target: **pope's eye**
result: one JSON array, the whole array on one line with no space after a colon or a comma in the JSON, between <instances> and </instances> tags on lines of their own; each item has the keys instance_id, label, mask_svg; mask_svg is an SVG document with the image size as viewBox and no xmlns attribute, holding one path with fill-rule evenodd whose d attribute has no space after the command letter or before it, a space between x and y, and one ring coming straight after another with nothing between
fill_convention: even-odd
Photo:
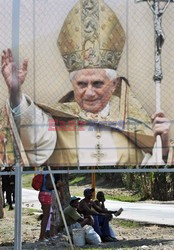
<instances>
[{"instance_id":1,"label":"pope's eye","mask_svg":"<svg viewBox=\"0 0 174 250\"><path fill-rule=\"evenodd\" d=\"M103 86L104 82L102 81L94 81L93 83L93 87L97 88L101 88Z\"/></svg>"},{"instance_id":2,"label":"pope's eye","mask_svg":"<svg viewBox=\"0 0 174 250\"><path fill-rule=\"evenodd\" d=\"M87 83L82 81L80 81L76 84L81 88L85 88L87 85Z\"/></svg>"}]
</instances>

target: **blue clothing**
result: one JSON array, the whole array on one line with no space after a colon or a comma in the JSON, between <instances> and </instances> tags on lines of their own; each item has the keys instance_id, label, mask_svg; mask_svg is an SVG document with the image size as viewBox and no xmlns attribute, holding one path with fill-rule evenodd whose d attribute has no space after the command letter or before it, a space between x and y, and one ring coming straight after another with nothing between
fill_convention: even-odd
<instances>
[{"instance_id":1,"label":"blue clothing","mask_svg":"<svg viewBox=\"0 0 174 250\"><path fill-rule=\"evenodd\" d=\"M47 175L49 174L44 174L44 178L42 186L41 191L47 192L51 192L53 191L46 188Z\"/></svg>"},{"instance_id":2,"label":"blue clothing","mask_svg":"<svg viewBox=\"0 0 174 250\"><path fill-rule=\"evenodd\" d=\"M108 216L100 215L93 215L94 220L94 224L93 227L96 233L100 235L100 237L111 236L110 233L109 222L109 218Z\"/></svg>"}]
</instances>

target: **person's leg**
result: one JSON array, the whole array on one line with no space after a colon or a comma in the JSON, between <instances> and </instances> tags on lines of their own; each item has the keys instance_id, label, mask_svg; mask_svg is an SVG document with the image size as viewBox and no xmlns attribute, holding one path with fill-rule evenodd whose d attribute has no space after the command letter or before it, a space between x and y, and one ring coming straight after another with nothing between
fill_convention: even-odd
<instances>
[{"instance_id":1,"label":"person's leg","mask_svg":"<svg viewBox=\"0 0 174 250\"><path fill-rule=\"evenodd\" d=\"M109 225L110 235L113 239L116 239L116 234L111 226L112 225Z\"/></svg>"},{"instance_id":2,"label":"person's leg","mask_svg":"<svg viewBox=\"0 0 174 250\"><path fill-rule=\"evenodd\" d=\"M11 198L12 194L10 189L9 189L7 190L6 191L6 196L7 202L9 206L9 210L12 210L13 209L12 202L12 198L11 200L12 196Z\"/></svg>"},{"instance_id":3,"label":"person's leg","mask_svg":"<svg viewBox=\"0 0 174 250\"><path fill-rule=\"evenodd\" d=\"M110 236L109 220L109 217L107 216L99 216L98 221L99 221L99 225L101 229L101 232L103 236Z\"/></svg>"},{"instance_id":4,"label":"person's leg","mask_svg":"<svg viewBox=\"0 0 174 250\"><path fill-rule=\"evenodd\" d=\"M41 223L41 228L39 240L44 240L46 236L46 231L47 223L49 218L50 212L50 204L42 204L43 214L43 215Z\"/></svg>"},{"instance_id":5,"label":"person's leg","mask_svg":"<svg viewBox=\"0 0 174 250\"><path fill-rule=\"evenodd\" d=\"M51 221L52 213L52 209L50 205L50 212L47 224L46 229L47 238L51 238Z\"/></svg>"},{"instance_id":6,"label":"person's leg","mask_svg":"<svg viewBox=\"0 0 174 250\"><path fill-rule=\"evenodd\" d=\"M84 227L86 225L91 225L91 226L94 224L94 220L90 217L86 217L88 218L83 218L85 219L81 222L80 223L81 227Z\"/></svg>"},{"instance_id":7,"label":"person's leg","mask_svg":"<svg viewBox=\"0 0 174 250\"><path fill-rule=\"evenodd\" d=\"M55 192L53 189L52 194L52 209L51 224L50 231L50 235L52 238L56 237L57 233L57 231L56 224L58 227L58 223L57 220L59 219L58 210L58 206Z\"/></svg>"},{"instance_id":8,"label":"person's leg","mask_svg":"<svg viewBox=\"0 0 174 250\"><path fill-rule=\"evenodd\" d=\"M15 204L15 189L13 189L13 193L12 194L13 198L12 203Z\"/></svg>"},{"instance_id":9,"label":"person's leg","mask_svg":"<svg viewBox=\"0 0 174 250\"><path fill-rule=\"evenodd\" d=\"M55 237L57 233L56 228L55 226L51 224L50 229L50 237Z\"/></svg>"},{"instance_id":10,"label":"person's leg","mask_svg":"<svg viewBox=\"0 0 174 250\"><path fill-rule=\"evenodd\" d=\"M99 221L99 216L97 215L93 215L94 222L93 227L95 231L98 235L102 237L103 235L100 228Z\"/></svg>"},{"instance_id":11,"label":"person's leg","mask_svg":"<svg viewBox=\"0 0 174 250\"><path fill-rule=\"evenodd\" d=\"M60 219L60 215L61 216L57 208L56 210L54 209L53 208L53 213L51 219L51 226L50 231L51 237L52 237L56 238L58 233L58 227Z\"/></svg>"},{"instance_id":12,"label":"person's leg","mask_svg":"<svg viewBox=\"0 0 174 250\"><path fill-rule=\"evenodd\" d=\"M5 194L4 196L5 192L6 191L2 190L3 200L3 207L4 209L6 205L5 204Z\"/></svg>"},{"instance_id":13,"label":"person's leg","mask_svg":"<svg viewBox=\"0 0 174 250\"><path fill-rule=\"evenodd\" d=\"M4 216L3 205L3 196L2 187L1 189L2 185L1 180L0 178L0 218L1 220Z\"/></svg>"}]
</instances>

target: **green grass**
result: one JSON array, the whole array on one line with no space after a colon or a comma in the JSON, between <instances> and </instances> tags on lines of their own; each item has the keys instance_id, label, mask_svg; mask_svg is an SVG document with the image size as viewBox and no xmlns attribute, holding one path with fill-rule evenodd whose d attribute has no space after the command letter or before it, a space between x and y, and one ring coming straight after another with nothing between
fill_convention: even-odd
<instances>
[{"instance_id":1,"label":"green grass","mask_svg":"<svg viewBox=\"0 0 174 250\"><path fill-rule=\"evenodd\" d=\"M106 194L105 196L106 200L116 200L126 202L135 202L140 201L142 197L141 196L136 194L137 195L126 196L125 194L124 196L122 195L113 196L115 195L108 195ZM84 187L80 188L78 189L80 190L75 190L74 192L73 188L73 185L71 185L70 189L73 190L72 193L73 191L73 195L83 197L83 193Z\"/></svg>"},{"instance_id":2,"label":"green grass","mask_svg":"<svg viewBox=\"0 0 174 250\"><path fill-rule=\"evenodd\" d=\"M22 208L22 213L28 215L35 215L36 212L37 214L39 210L38 209L28 208Z\"/></svg>"},{"instance_id":3,"label":"green grass","mask_svg":"<svg viewBox=\"0 0 174 250\"><path fill-rule=\"evenodd\" d=\"M122 246L118 248L119 247L114 246L110 248L106 247L101 247L99 246L95 248L93 247L89 247L91 246L87 247L86 246L84 247L79 249L83 250L81 249L95 250L101 249L110 250L117 250L115 249L122 250L120 249L129 250L133 248L130 248L126 245L128 244L125 244L123 245ZM75 248L75 250L78 249L80 248Z\"/></svg>"},{"instance_id":4,"label":"green grass","mask_svg":"<svg viewBox=\"0 0 174 250\"><path fill-rule=\"evenodd\" d=\"M128 220L118 219L117 217L117 220L112 220L112 224L116 224L120 226L120 227L127 228L140 228L142 225L139 223L134 221Z\"/></svg>"},{"instance_id":5,"label":"green grass","mask_svg":"<svg viewBox=\"0 0 174 250\"><path fill-rule=\"evenodd\" d=\"M69 184L72 185L77 185L77 184L85 179L85 176L78 176L73 179L69 181Z\"/></svg>"},{"instance_id":6,"label":"green grass","mask_svg":"<svg viewBox=\"0 0 174 250\"><path fill-rule=\"evenodd\" d=\"M112 195L108 195L106 194L105 196L107 200L115 200L127 202L135 202L140 201L142 197L139 195L138 194L129 196L123 195L116 196ZM32 189L31 185L32 179L34 175L32 174L25 174L27 175L23 175L22 182L22 186L23 188L27 188ZM74 185L80 184L80 183L84 182L85 178L85 175L81 176L77 176L71 180L69 181L69 185L73 186ZM74 195L79 196L83 196L83 193L80 188L79 193L74 193Z\"/></svg>"},{"instance_id":7,"label":"green grass","mask_svg":"<svg viewBox=\"0 0 174 250\"><path fill-rule=\"evenodd\" d=\"M103 249L108 250L115 250L116 249L115 246L112 248L104 248L106 247L102 248L104 247L100 248L102 247L95 248L87 247L83 247L84 249L93 250Z\"/></svg>"},{"instance_id":8,"label":"green grass","mask_svg":"<svg viewBox=\"0 0 174 250\"><path fill-rule=\"evenodd\" d=\"M141 201L142 198L141 195L137 194L133 195L111 195L105 194L106 201L107 200L116 200L126 202L134 202ZM72 193L74 194L72 195L83 197L83 191L85 187L81 186L77 190L77 188L74 189L73 185L70 185L71 194Z\"/></svg>"},{"instance_id":9,"label":"green grass","mask_svg":"<svg viewBox=\"0 0 174 250\"><path fill-rule=\"evenodd\" d=\"M109 200L115 200L127 202L135 202L140 201L142 197L140 195L122 196L123 195L117 196L105 195L106 199Z\"/></svg>"},{"instance_id":10,"label":"green grass","mask_svg":"<svg viewBox=\"0 0 174 250\"><path fill-rule=\"evenodd\" d=\"M34 175L32 174L25 174L27 175L23 175L22 180L22 187L25 188L31 188L32 189L31 185L32 179Z\"/></svg>"}]
</instances>

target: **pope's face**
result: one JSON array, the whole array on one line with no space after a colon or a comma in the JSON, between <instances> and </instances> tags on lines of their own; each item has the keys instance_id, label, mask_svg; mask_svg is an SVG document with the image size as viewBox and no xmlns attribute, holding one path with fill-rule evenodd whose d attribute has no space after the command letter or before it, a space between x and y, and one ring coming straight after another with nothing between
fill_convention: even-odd
<instances>
[{"instance_id":1,"label":"pope's face","mask_svg":"<svg viewBox=\"0 0 174 250\"><path fill-rule=\"evenodd\" d=\"M82 109L88 112L97 113L101 111L107 104L110 98L116 87L116 81L112 81L108 78L104 69L82 69L84 70L79 70L74 77L73 81L74 93L75 99L76 101Z\"/></svg>"}]
</instances>

